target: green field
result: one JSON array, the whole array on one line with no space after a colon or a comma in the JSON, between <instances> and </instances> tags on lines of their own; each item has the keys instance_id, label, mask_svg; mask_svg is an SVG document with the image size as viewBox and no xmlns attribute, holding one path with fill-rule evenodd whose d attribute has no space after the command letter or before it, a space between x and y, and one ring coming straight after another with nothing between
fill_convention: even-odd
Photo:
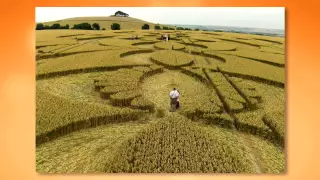
<instances>
[{"instance_id":1,"label":"green field","mask_svg":"<svg viewBox=\"0 0 320 180\"><path fill-rule=\"evenodd\" d=\"M91 23L98 22L103 30L46 30L36 31L36 76L37 82L36 105L36 171L42 173L107 173L111 172L160 173L285 173L285 51L284 38L221 32L162 30L154 30L153 23L150 30L138 30L146 22L132 18L109 17L108 22L101 19L84 18ZM181 108L174 112L169 112L169 93L173 87L179 88ZM122 30L115 31L109 30L112 22L120 22ZM173 39L168 42L159 40L160 36L168 32ZM79 19L60 20L60 25L78 23ZM139 39L131 40L132 33L139 35ZM177 37L178 32L183 36Z\"/></svg>"}]
</instances>

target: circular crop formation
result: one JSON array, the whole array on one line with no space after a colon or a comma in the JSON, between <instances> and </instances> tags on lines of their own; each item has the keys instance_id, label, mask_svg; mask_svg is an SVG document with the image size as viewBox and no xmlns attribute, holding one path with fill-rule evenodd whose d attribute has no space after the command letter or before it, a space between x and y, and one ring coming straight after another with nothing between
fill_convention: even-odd
<instances>
[{"instance_id":1,"label":"circular crop formation","mask_svg":"<svg viewBox=\"0 0 320 180\"><path fill-rule=\"evenodd\" d=\"M161 65L169 67L179 67L183 66L192 65L193 63L193 57L190 55L183 52L177 51L166 50L163 50L155 52L151 55L151 60L155 63Z\"/></svg>"},{"instance_id":2,"label":"circular crop formation","mask_svg":"<svg viewBox=\"0 0 320 180\"><path fill-rule=\"evenodd\" d=\"M236 45L232 44L233 43L221 42L216 42L212 43L202 43L208 46L208 49L220 51L229 51L236 50Z\"/></svg>"},{"instance_id":3,"label":"circular crop formation","mask_svg":"<svg viewBox=\"0 0 320 180\"><path fill-rule=\"evenodd\" d=\"M156 48L161 49L172 49L172 46L174 50L180 50L185 48L185 45L179 43L173 42L158 42L160 43L156 43L155 46Z\"/></svg>"},{"instance_id":4,"label":"circular crop formation","mask_svg":"<svg viewBox=\"0 0 320 180\"><path fill-rule=\"evenodd\" d=\"M248 45L251 41L246 40L246 36L227 36L223 34L205 33L201 36L196 32L186 32L179 40L172 37L170 41L158 41L162 33L153 33L146 31L120 31L115 34L84 34L77 40L86 40L78 42L69 34L60 40L45 41L37 42L37 49L44 53L52 54L58 52L64 56L54 60L50 60L39 66L37 76L41 79L84 73L86 77L76 76L71 80L58 80L54 83L43 80L38 87L43 86L37 93L37 150L41 152L37 159L37 169L44 171L79 172L87 172L91 170L97 172L149 172L166 173L171 172L188 173L239 173L263 171L274 172L283 171L283 153L277 146L283 146L284 140L283 113L266 112L262 119L261 113L265 113L263 108L253 112L244 111L248 107L263 102L268 109L273 102L272 95L279 92L279 98L284 89L264 90L269 87L244 77L256 77L255 71L246 71L252 61L249 56L258 55L260 59L266 56L273 60L284 53L278 45L263 46L259 51L252 51L246 46L242 47L240 43ZM58 156L54 153L48 154L58 141L44 146L38 146L76 131L108 124L115 124L115 133L112 129L81 132L77 134L77 147L67 144L61 145L63 152ZM164 113L169 107L168 93L174 86L181 91L180 108L177 113ZM129 122L144 127L143 131L137 128L133 134L133 126L127 124L119 132L120 122ZM269 69L273 75L277 71L262 65L267 60L251 64L255 66ZM70 163L63 157L74 157L78 161ZM86 156L80 156L79 147L87 152ZM224 111L224 106L228 107L234 116ZM65 83L70 90L56 86ZM245 55L249 58L239 58L231 55ZM75 101L68 101L67 96L76 97ZM215 59L224 63L218 68ZM247 138L243 145L239 143L241 138ZM132 34L139 35L139 39L132 39ZM137 57L123 58L137 53ZM78 61L89 57L92 61ZM250 157L250 152L256 152L255 157ZM250 149L245 148L246 143L250 143ZM234 117L238 120L235 130ZM70 149L77 154L72 154L66 150ZM277 132L272 135L270 128ZM137 64L139 58L143 65ZM256 166L255 158L260 161ZM105 144L100 142L117 142ZM72 64L77 68L65 65ZM267 139L276 146L271 145ZM244 94L239 94L240 89ZM229 130L234 129L237 133ZM92 145L88 146L89 140Z\"/></svg>"}]
</instances>

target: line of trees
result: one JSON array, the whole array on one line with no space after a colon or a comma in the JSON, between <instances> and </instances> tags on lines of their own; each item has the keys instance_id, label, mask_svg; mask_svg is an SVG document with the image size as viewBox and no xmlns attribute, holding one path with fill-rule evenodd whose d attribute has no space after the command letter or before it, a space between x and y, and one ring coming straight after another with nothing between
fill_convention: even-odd
<instances>
[{"instance_id":1,"label":"line of trees","mask_svg":"<svg viewBox=\"0 0 320 180\"><path fill-rule=\"evenodd\" d=\"M51 29L69 29L69 25L68 24L64 26L62 26L58 23L52 24L51 26L42 24L43 23L38 23L36 26L36 30L40 30Z\"/></svg>"},{"instance_id":2,"label":"line of trees","mask_svg":"<svg viewBox=\"0 0 320 180\"><path fill-rule=\"evenodd\" d=\"M100 30L100 25L97 23L93 23L92 25L89 23L82 23L78 24L74 24L74 25L71 29L75 29L92 30ZM70 29L70 27L68 24L64 26L62 26L58 23L52 24L51 26L42 24L43 23L38 23L36 26L36 30L54 29Z\"/></svg>"},{"instance_id":3,"label":"line of trees","mask_svg":"<svg viewBox=\"0 0 320 180\"><path fill-rule=\"evenodd\" d=\"M191 30L193 29L189 28L177 27L177 30Z\"/></svg>"},{"instance_id":4,"label":"line of trees","mask_svg":"<svg viewBox=\"0 0 320 180\"><path fill-rule=\"evenodd\" d=\"M100 30L100 25L97 23L93 23L92 25L89 23L82 23L78 24L74 24L74 26L70 29L75 29L90 30Z\"/></svg>"},{"instance_id":5,"label":"line of trees","mask_svg":"<svg viewBox=\"0 0 320 180\"><path fill-rule=\"evenodd\" d=\"M163 26L162 30L163 29L164 30L175 30L175 28L171 27ZM154 29L156 30L160 30L162 29L161 28L159 24L155 25Z\"/></svg>"},{"instance_id":6,"label":"line of trees","mask_svg":"<svg viewBox=\"0 0 320 180\"><path fill-rule=\"evenodd\" d=\"M91 23L84 23L76 24L75 23L71 29L92 30L100 30L100 25L97 23L89 24ZM55 29L70 29L69 25L62 26L58 23L52 24L51 26L42 24L43 23L38 23L36 26L36 30ZM116 23L114 23L111 25L111 29L114 30L120 30L120 24ZM150 25L149 24L145 24L141 27L143 31L144 30L150 29ZM171 27L163 26L162 30L175 30L175 28ZM193 30L189 28L177 27L176 30ZM161 28L159 24L158 24L153 28L156 30L161 30ZM195 31L199 31L199 29L195 29ZM101 29L104 30L105 30L105 28Z\"/></svg>"},{"instance_id":7,"label":"line of trees","mask_svg":"<svg viewBox=\"0 0 320 180\"><path fill-rule=\"evenodd\" d=\"M38 23L36 26L36 30L53 29L73 29L90 30L100 30L101 28L99 24L98 23L94 23L91 25L90 23L84 22L86 23L74 24L72 28L70 28L68 24L66 26L62 26L58 23L56 23L50 26L42 24L43 23ZM120 30L120 24L116 23L114 23L111 25L111 29L114 30ZM107 30L104 28L102 28L102 30ZM148 28L150 27L146 27L144 28Z\"/></svg>"}]
</instances>

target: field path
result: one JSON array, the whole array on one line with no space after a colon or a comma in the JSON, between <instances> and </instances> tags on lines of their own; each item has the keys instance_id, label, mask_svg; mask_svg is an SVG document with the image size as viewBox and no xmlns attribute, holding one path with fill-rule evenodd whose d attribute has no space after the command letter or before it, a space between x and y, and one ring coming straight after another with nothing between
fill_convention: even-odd
<instances>
[{"instance_id":1,"label":"field path","mask_svg":"<svg viewBox=\"0 0 320 180\"><path fill-rule=\"evenodd\" d=\"M156 105L154 106L158 109L164 109L169 112L170 102L169 93L174 87L178 89L181 95L180 100L182 108L185 105L192 105L196 102L203 102L203 95L210 94L210 89L203 84L188 76L178 71L166 70L163 73L147 78L142 84L143 95Z\"/></svg>"}]
</instances>

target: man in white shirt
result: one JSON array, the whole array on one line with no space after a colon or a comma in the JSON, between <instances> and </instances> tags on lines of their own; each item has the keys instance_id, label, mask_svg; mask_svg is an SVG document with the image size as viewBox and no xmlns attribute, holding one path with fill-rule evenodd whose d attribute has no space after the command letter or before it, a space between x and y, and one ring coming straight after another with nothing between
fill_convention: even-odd
<instances>
[{"instance_id":1,"label":"man in white shirt","mask_svg":"<svg viewBox=\"0 0 320 180\"><path fill-rule=\"evenodd\" d=\"M170 111L172 112L176 110L176 106L179 96L179 92L175 89L177 88L173 88L173 90L171 91L169 95L171 100L170 103Z\"/></svg>"}]
</instances>

